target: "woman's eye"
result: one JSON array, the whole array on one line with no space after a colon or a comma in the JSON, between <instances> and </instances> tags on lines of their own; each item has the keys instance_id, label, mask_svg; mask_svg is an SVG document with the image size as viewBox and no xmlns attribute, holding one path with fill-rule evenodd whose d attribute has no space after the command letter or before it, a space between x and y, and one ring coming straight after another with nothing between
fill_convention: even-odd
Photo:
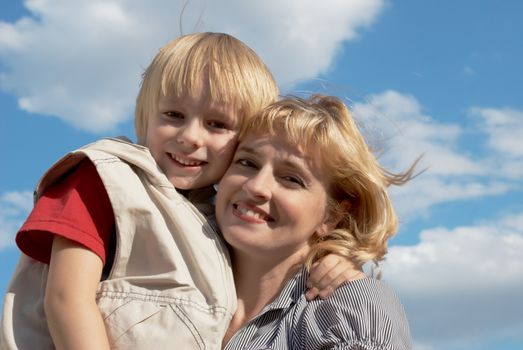
<instances>
[{"instance_id":1,"label":"woman's eye","mask_svg":"<svg viewBox=\"0 0 523 350\"><path fill-rule=\"evenodd\" d=\"M301 187L305 187L305 185L304 181L300 178L295 176L285 176L281 178L285 179L284 180L290 183L298 185Z\"/></svg>"},{"instance_id":2,"label":"woman's eye","mask_svg":"<svg viewBox=\"0 0 523 350\"><path fill-rule=\"evenodd\" d=\"M184 119L184 115L182 113L175 111L167 111L169 112L164 112L163 114L168 117L174 119Z\"/></svg>"},{"instance_id":3,"label":"woman's eye","mask_svg":"<svg viewBox=\"0 0 523 350\"><path fill-rule=\"evenodd\" d=\"M244 167L254 167L256 166L255 163L247 159L243 159L241 158L236 160L236 164L238 164Z\"/></svg>"}]
</instances>

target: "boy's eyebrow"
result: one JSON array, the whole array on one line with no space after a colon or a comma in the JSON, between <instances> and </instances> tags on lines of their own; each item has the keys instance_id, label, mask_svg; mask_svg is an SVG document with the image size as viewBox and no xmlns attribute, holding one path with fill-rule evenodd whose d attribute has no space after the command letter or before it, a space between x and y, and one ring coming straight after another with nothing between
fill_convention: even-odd
<instances>
[{"instance_id":1,"label":"boy's eyebrow","mask_svg":"<svg viewBox=\"0 0 523 350\"><path fill-rule=\"evenodd\" d=\"M228 111L226 107L220 106L214 106L210 105L212 106L207 106L207 114L209 114L222 118L231 119L232 117L231 112L234 113L234 111Z\"/></svg>"},{"instance_id":2,"label":"boy's eyebrow","mask_svg":"<svg viewBox=\"0 0 523 350\"><path fill-rule=\"evenodd\" d=\"M236 123L238 122L239 117L234 117L234 114L228 113L230 112L222 109L223 108L215 107L208 107L204 114L206 118L215 118L221 121Z\"/></svg>"},{"instance_id":3,"label":"boy's eyebrow","mask_svg":"<svg viewBox=\"0 0 523 350\"><path fill-rule=\"evenodd\" d=\"M207 114L209 114L212 116L223 119L232 119L232 116L228 113L222 111L218 109L209 109Z\"/></svg>"},{"instance_id":4,"label":"boy's eyebrow","mask_svg":"<svg viewBox=\"0 0 523 350\"><path fill-rule=\"evenodd\" d=\"M224 118L228 119L232 118L229 112L224 107L217 105L207 104L201 107L206 110L206 115L213 115L220 118ZM186 104L182 103L181 98L166 98L164 99L159 99L158 104L166 108L173 108L175 107L182 110L188 108Z\"/></svg>"}]
</instances>

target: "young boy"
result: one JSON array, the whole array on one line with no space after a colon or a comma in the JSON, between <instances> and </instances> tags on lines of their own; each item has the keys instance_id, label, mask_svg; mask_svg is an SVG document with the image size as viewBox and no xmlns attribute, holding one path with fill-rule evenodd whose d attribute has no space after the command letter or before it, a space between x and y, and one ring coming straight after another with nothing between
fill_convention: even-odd
<instances>
[{"instance_id":1,"label":"young boy","mask_svg":"<svg viewBox=\"0 0 523 350\"><path fill-rule=\"evenodd\" d=\"M135 123L138 145L119 139L104 139L66 155L43 176L35 193L36 206L17 235L17 243L23 253L5 297L0 344L2 348L125 349L145 349L177 346L182 349L220 348L223 335L235 309L236 299L227 249L213 227L213 188L228 167L236 146L237 132L245 119L277 98L278 90L272 76L258 56L240 41L226 34L198 33L178 38L161 49L145 72L136 105Z\"/></svg>"}]
</instances>

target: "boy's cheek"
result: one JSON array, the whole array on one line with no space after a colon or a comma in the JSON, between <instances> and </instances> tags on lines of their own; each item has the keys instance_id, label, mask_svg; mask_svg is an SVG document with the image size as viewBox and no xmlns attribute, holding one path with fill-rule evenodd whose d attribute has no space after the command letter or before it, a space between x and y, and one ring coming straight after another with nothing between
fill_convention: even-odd
<instances>
[{"instance_id":1,"label":"boy's cheek","mask_svg":"<svg viewBox=\"0 0 523 350\"><path fill-rule=\"evenodd\" d=\"M218 183L227 171L231 164L237 147L238 143L236 139L235 139L225 146L220 155L220 160L219 160L221 164L220 169L221 167L220 171L218 171L216 175L215 183Z\"/></svg>"},{"instance_id":2,"label":"boy's cheek","mask_svg":"<svg viewBox=\"0 0 523 350\"><path fill-rule=\"evenodd\" d=\"M229 138L226 142L223 143L220 151L221 155L221 156L225 162L226 158L228 161L227 167L228 166L230 162L231 162L237 148L238 144L239 144L237 135L233 135L235 136Z\"/></svg>"}]
</instances>

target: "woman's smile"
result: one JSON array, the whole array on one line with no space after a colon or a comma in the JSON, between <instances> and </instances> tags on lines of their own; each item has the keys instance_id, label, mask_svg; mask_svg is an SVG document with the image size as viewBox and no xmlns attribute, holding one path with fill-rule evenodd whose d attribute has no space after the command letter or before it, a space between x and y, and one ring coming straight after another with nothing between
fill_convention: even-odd
<instances>
[{"instance_id":1,"label":"woman's smile","mask_svg":"<svg viewBox=\"0 0 523 350\"><path fill-rule=\"evenodd\" d=\"M289 144L284 138L277 134L275 135L249 135L242 140L235 154L231 165L221 181L216 203L216 215L224 237L233 247L252 255L271 250L288 256L304 249L307 250L311 236L319 231L326 219L327 183L320 168L297 146Z\"/></svg>"},{"instance_id":2,"label":"woman's smile","mask_svg":"<svg viewBox=\"0 0 523 350\"><path fill-rule=\"evenodd\" d=\"M259 208L255 206L250 205L244 202L240 202L232 205L234 209L233 213L241 219L253 223L262 223L274 221L274 219L268 214Z\"/></svg>"}]
</instances>

